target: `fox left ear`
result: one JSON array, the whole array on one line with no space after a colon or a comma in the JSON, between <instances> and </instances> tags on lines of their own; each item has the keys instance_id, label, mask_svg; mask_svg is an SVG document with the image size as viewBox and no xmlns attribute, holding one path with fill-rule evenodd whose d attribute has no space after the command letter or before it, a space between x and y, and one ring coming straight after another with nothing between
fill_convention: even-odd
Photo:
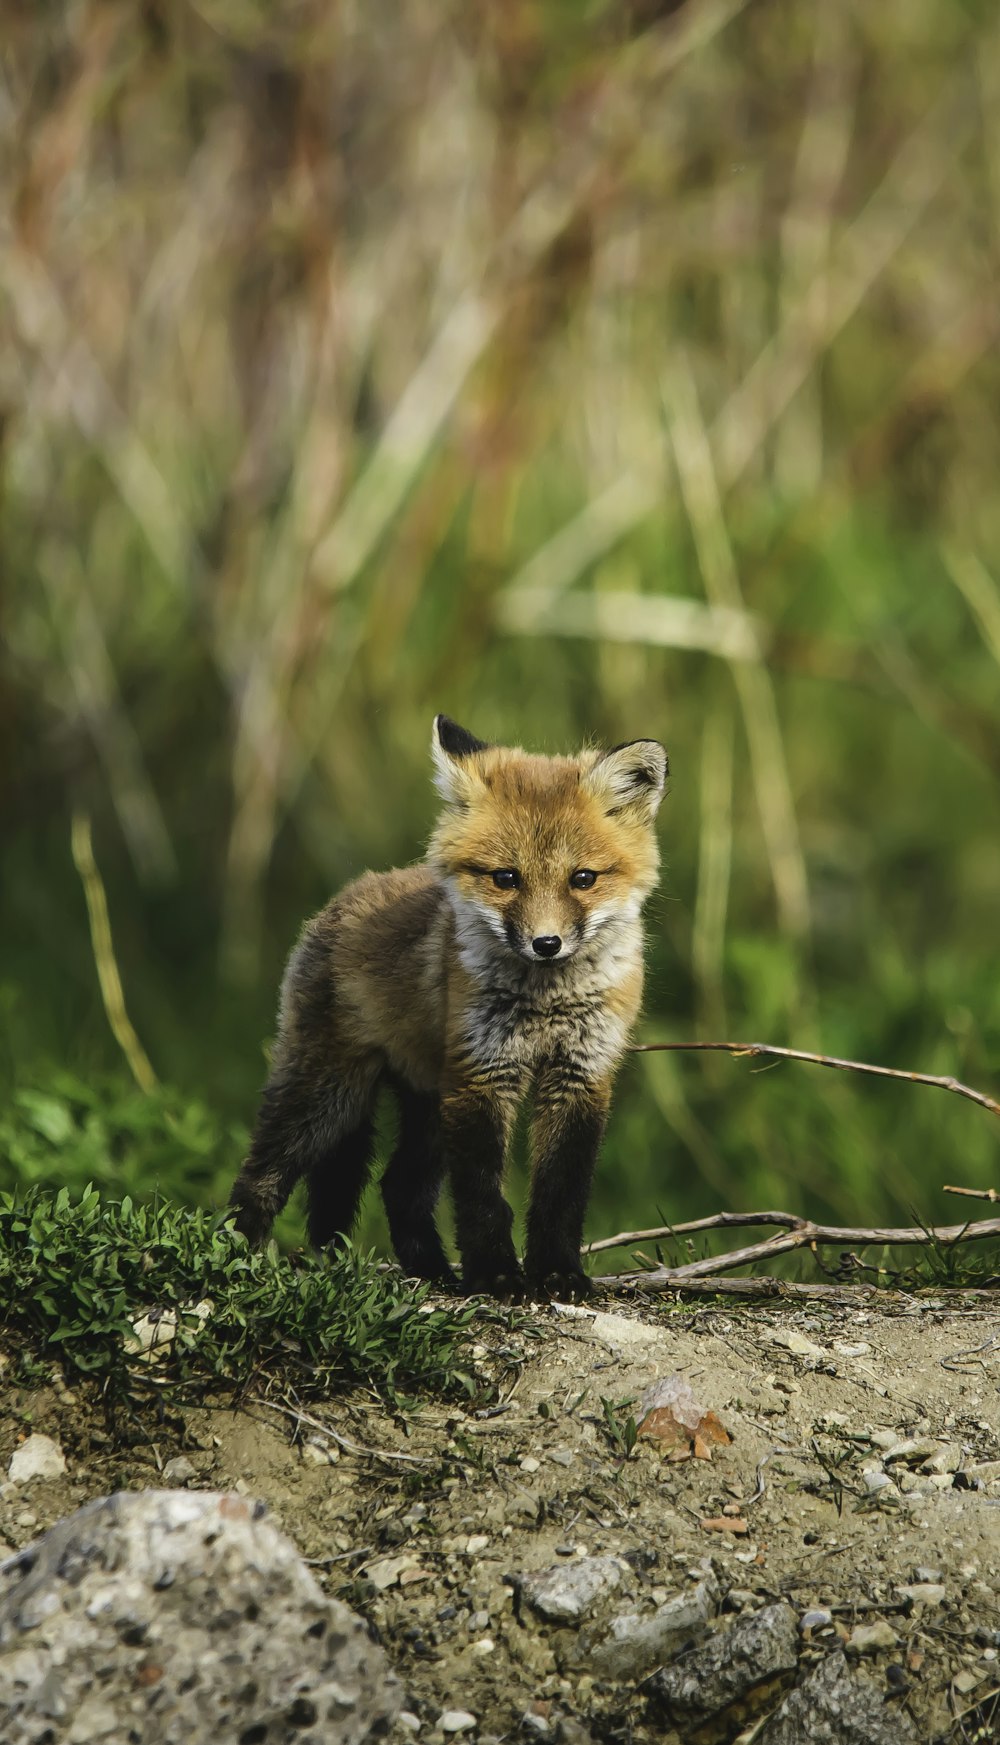
<instances>
[{"instance_id":1,"label":"fox left ear","mask_svg":"<svg viewBox=\"0 0 1000 1745\"><path fill-rule=\"evenodd\" d=\"M448 803L460 805L468 802L472 784L476 779L476 773L469 760L476 754L488 749L487 743L480 740L445 715L439 713L434 720L431 749L435 772L435 786Z\"/></svg>"},{"instance_id":2,"label":"fox left ear","mask_svg":"<svg viewBox=\"0 0 1000 1745\"><path fill-rule=\"evenodd\" d=\"M652 740L638 740L618 746L599 756L593 766L581 779L581 785L595 796L609 814L630 811L649 822L654 819L662 798L669 767L666 751L660 743Z\"/></svg>"}]
</instances>

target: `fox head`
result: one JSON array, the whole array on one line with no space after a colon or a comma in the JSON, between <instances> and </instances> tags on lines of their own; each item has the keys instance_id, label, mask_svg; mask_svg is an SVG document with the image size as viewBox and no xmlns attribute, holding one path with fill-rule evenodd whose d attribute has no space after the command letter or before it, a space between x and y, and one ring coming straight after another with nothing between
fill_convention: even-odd
<instances>
[{"instance_id":1,"label":"fox head","mask_svg":"<svg viewBox=\"0 0 1000 1745\"><path fill-rule=\"evenodd\" d=\"M611 930L636 917L656 878L659 861L654 825L668 770L667 754L656 740L639 740L604 751L590 748L568 757L547 757L482 742L444 715L435 717L432 745L436 784L446 803L431 840L427 858L446 882L462 938L490 955L511 954L531 964L558 966L603 934L611 944Z\"/></svg>"}]
</instances>

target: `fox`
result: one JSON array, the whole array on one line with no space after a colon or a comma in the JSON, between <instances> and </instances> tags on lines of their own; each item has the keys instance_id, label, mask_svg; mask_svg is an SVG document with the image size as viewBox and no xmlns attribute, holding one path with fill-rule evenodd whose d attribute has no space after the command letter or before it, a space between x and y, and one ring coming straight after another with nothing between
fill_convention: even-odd
<instances>
[{"instance_id":1,"label":"fox","mask_svg":"<svg viewBox=\"0 0 1000 1745\"><path fill-rule=\"evenodd\" d=\"M422 863L360 876L305 924L287 963L281 987L275 1046L250 1145L229 1197L237 1231L261 1246L299 1179L306 1179L309 1239L319 1250L350 1236L372 1164L374 1106L385 1085L398 1103L398 1139L379 1183L393 1249L405 1275L444 1284L456 1282L434 1218L442 1185L450 1185L463 1291L468 1294L582 1298L593 1288L580 1262L584 1220L615 1077L640 1010L643 982L642 909L658 878L659 856L654 825L668 775L668 755L659 741L646 739L550 757L488 743L439 713L432 730L433 779L444 804ZM531 1093L531 1177L523 1266L512 1242L513 1215L502 1188L516 1112Z\"/></svg>"}]
</instances>

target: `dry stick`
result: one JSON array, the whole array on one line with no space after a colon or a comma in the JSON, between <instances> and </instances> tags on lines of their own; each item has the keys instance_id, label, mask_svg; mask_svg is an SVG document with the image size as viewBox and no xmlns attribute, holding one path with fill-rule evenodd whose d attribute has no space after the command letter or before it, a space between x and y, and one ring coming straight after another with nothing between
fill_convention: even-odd
<instances>
[{"instance_id":1,"label":"dry stick","mask_svg":"<svg viewBox=\"0 0 1000 1745\"><path fill-rule=\"evenodd\" d=\"M1000 1192L993 1188L985 1189L977 1189L959 1186L944 1185L942 1191L952 1194L979 1199L983 1199L994 1203L1000 1200Z\"/></svg>"},{"instance_id":2,"label":"dry stick","mask_svg":"<svg viewBox=\"0 0 1000 1745\"><path fill-rule=\"evenodd\" d=\"M90 816L77 808L72 814L71 849L74 864L82 882L87 906L92 946L102 999L110 1027L127 1060L137 1084L148 1095L158 1083L154 1070L128 1017L114 951L105 890L93 853Z\"/></svg>"},{"instance_id":3,"label":"dry stick","mask_svg":"<svg viewBox=\"0 0 1000 1745\"><path fill-rule=\"evenodd\" d=\"M718 1256L710 1257L675 1268L663 1267L656 1270L615 1275L600 1282L608 1284L643 1281L647 1285L671 1285L724 1272L803 1247L883 1245L929 1245L936 1242L945 1246L1000 1237L1000 1219L940 1227L858 1228L819 1225L788 1215L789 1228L785 1233ZM672 1232L668 1226L658 1233L667 1238ZM719 1214L719 1223L731 1215ZM710 1227L710 1221L705 1219L703 1227ZM775 1221L772 1213L767 1221Z\"/></svg>"},{"instance_id":4,"label":"dry stick","mask_svg":"<svg viewBox=\"0 0 1000 1745\"><path fill-rule=\"evenodd\" d=\"M938 1076L855 1061L773 1045L739 1042L686 1041L669 1043L633 1044L629 1052L713 1051L729 1053L734 1056L763 1056L800 1061L832 1068L927 1085L952 1092L974 1102L995 1115L1000 1116L1000 1102L962 1083L951 1076Z\"/></svg>"}]
</instances>

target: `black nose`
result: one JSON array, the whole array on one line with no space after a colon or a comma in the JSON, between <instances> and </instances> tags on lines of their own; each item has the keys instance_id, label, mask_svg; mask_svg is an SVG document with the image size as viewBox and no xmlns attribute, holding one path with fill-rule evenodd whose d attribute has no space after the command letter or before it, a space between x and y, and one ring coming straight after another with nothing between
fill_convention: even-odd
<instances>
[{"instance_id":1,"label":"black nose","mask_svg":"<svg viewBox=\"0 0 1000 1745\"><path fill-rule=\"evenodd\" d=\"M544 959L554 958L560 951L562 942L560 936L540 936L532 940L532 951L538 956Z\"/></svg>"}]
</instances>

